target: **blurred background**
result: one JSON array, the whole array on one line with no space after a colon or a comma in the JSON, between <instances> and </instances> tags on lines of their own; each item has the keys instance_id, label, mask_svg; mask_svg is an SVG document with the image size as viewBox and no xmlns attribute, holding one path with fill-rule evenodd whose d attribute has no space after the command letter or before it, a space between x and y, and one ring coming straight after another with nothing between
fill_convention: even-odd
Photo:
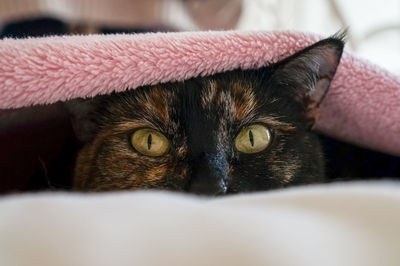
<instances>
[{"instance_id":1,"label":"blurred background","mask_svg":"<svg viewBox=\"0 0 400 266\"><path fill-rule=\"evenodd\" d=\"M0 0L0 38L78 34L97 34L127 33L210 30L297 30L318 33L326 37L348 27L346 48L400 76L400 0L353 0L349 1L341 0ZM52 105L31 107L14 110L0 110L0 193L20 191L48 189L69 189L71 185L71 174L76 153L80 146L75 137L69 121L69 114L60 102ZM400 158L344 143L321 135L326 155L328 178L332 181L354 179L387 178L400 178Z\"/></svg>"}]
</instances>

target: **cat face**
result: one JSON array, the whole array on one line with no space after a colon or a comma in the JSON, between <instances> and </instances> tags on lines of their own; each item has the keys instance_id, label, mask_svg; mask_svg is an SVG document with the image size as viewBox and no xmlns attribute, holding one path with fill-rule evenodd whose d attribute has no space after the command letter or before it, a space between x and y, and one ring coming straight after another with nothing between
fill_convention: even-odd
<instances>
[{"instance_id":1,"label":"cat face","mask_svg":"<svg viewBox=\"0 0 400 266\"><path fill-rule=\"evenodd\" d=\"M74 126L79 137L85 144L76 161L74 181L76 189L97 191L143 189L163 189L213 195L263 190L322 181L324 176L322 153L316 136L309 130L316 118L319 103L326 93L341 56L344 43L339 39L331 38L319 42L273 65L255 70L236 70L205 77L200 77L180 82L160 84L97 97L83 101L72 101L69 105L74 114Z\"/></svg>"}]
</instances>

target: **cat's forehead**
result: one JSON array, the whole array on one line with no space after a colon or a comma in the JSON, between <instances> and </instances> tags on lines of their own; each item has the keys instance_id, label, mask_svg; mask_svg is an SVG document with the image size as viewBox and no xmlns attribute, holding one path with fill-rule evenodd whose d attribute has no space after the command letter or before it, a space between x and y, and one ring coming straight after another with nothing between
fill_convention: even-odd
<instances>
[{"instance_id":1,"label":"cat's forehead","mask_svg":"<svg viewBox=\"0 0 400 266\"><path fill-rule=\"evenodd\" d=\"M108 104L108 114L112 115L113 124L116 120L118 124L127 122L135 128L140 127L153 127L162 131L175 132L179 128L196 128L200 125L199 131L216 130L224 130L232 127L237 128L253 123L263 123L280 127L285 127L293 120L289 121L282 107L288 106L289 99L284 99L273 88L266 77L255 71L233 71L204 77L200 77L180 82L167 83L143 87L116 95L112 102Z\"/></svg>"},{"instance_id":2,"label":"cat's forehead","mask_svg":"<svg viewBox=\"0 0 400 266\"><path fill-rule=\"evenodd\" d=\"M246 80L234 79L226 79L228 80L210 77L212 78L203 79L201 83L202 83L200 95L200 101L202 109L206 112L219 110L225 115L231 116L237 120L241 120L250 115L252 111L256 108L256 98L254 90L254 84Z\"/></svg>"},{"instance_id":3,"label":"cat's forehead","mask_svg":"<svg viewBox=\"0 0 400 266\"><path fill-rule=\"evenodd\" d=\"M198 116L217 117L224 117L224 119L239 120L245 119L256 109L257 103L257 98L254 89L255 85L251 81L241 78L237 78L233 75L219 75L215 76L203 77L183 82L160 84L143 88L134 94L135 101L134 104L138 106L136 110L139 114L155 116L164 121L169 121L172 114L179 113L181 117L183 112L198 112Z\"/></svg>"}]
</instances>

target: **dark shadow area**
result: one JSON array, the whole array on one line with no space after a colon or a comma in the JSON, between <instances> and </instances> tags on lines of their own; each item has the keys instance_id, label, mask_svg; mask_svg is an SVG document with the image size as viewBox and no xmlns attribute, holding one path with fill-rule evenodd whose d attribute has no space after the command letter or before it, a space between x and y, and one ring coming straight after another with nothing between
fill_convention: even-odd
<instances>
[{"instance_id":1,"label":"dark shadow area","mask_svg":"<svg viewBox=\"0 0 400 266\"><path fill-rule=\"evenodd\" d=\"M324 150L326 161L326 173L329 181L363 180L380 179L395 179L400 180L400 157L382 153L360 147L331 138L326 136L320 135L320 139Z\"/></svg>"},{"instance_id":2,"label":"dark shadow area","mask_svg":"<svg viewBox=\"0 0 400 266\"><path fill-rule=\"evenodd\" d=\"M68 113L61 103L51 105L30 107L12 110L0 110L0 174L1 178L0 185L0 193L10 192L40 190L67 189L71 188L71 177L74 162L79 145L71 126Z\"/></svg>"},{"instance_id":3,"label":"dark shadow area","mask_svg":"<svg viewBox=\"0 0 400 266\"><path fill-rule=\"evenodd\" d=\"M35 19L11 22L5 25L0 32L0 39L5 38L18 38L33 37L37 37L67 34L67 25L61 21L57 19L52 18L48 18L42 17L44 18L37 18Z\"/></svg>"}]
</instances>

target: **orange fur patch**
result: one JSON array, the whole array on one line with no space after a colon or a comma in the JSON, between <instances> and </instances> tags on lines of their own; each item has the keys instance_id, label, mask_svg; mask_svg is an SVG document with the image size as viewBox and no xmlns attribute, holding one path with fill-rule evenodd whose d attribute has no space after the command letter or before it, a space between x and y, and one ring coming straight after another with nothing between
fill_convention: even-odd
<instances>
[{"instance_id":1,"label":"orange fur patch","mask_svg":"<svg viewBox=\"0 0 400 266\"><path fill-rule=\"evenodd\" d=\"M150 88L146 94L146 102L143 103L144 107L151 113L155 113L159 117L161 121L165 121L167 124L169 119L168 106L168 90L165 89L160 86L154 86Z\"/></svg>"},{"instance_id":2,"label":"orange fur patch","mask_svg":"<svg viewBox=\"0 0 400 266\"><path fill-rule=\"evenodd\" d=\"M244 84L243 82L232 82L231 84L231 88L233 99L233 104L235 108L235 115L237 120L241 120L243 119L251 113L251 111L255 109L256 105L256 103L252 87L248 84Z\"/></svg>"},{"instance_id":3,"label":"orange fur patch","mask_svg":"<svg viewBox=\"0 0 400 266\"><path fill-rule=\"evenodd\" d=\"M161 166L154 167L146 171L145 174L144 178L149 182L154 182L163 179L168 169L168 166L166 165L159 165Z\"/></svg>"},{"instance_id":4,"label":"orange fur patch","mask_svg":"<svg viewBox=\"0 0 400 266\"><path fill-rule=\"evenodd\" d=\"M291 132L296 131L296 127L293 125L292 124L281 121L277 118L275 117L269 116L267 117L259 117L255 122L263 123L271 126L279 130L286 132Z\"/></svg>"},{"instance_id":5,"label":"orange fur patch","mask_svg":"<svg viewBox=\"0 0 400 266\"><path fill-rule=\"evenodd\" d=\"M205 85L205 87L202 92L201 97L201 101L202 107L206 109L207 108L212 104L216 96L217 90L217 82L214 80L209 80Z\"/></svg>"}]
</instances>

